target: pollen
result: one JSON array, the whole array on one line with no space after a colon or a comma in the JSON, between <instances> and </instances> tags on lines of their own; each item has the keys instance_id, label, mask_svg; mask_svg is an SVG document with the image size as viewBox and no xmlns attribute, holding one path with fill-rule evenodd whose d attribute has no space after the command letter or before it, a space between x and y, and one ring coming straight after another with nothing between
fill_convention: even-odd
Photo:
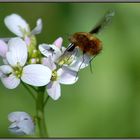
<instances>
[{"instance_id":1,"label":"pollen","mask_svg":"<svg viewBox=\"0 0 140 140\"><path fill-rule=\"evenodd\" d=\"M19 78L20 78L22 74L22 66L21 68L18 64L18 66L14 68L14 73L18 79Z\"/></svg>"},{"instance_id":2,"label":"pollen","mask_svg":"<svg viewBox=\"0 0 140 140\"><path fill-rule=\"evenodd\" d=\"M57 71L55 70L53 70L52 73L51 81L57 81L58 76L57 75Z\"/></svg>"}]
</instances>

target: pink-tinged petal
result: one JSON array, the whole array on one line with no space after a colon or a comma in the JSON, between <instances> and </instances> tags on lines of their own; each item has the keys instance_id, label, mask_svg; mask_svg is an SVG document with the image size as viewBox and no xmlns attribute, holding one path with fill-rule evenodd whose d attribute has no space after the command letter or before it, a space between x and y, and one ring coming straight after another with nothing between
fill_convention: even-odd
<instances>
[{"instance_id":1,"label":"pink-tinged petal","mask_svg":"<svg viewBox=\"0 0 140 140\"><path fill-rule=\"evenodd\" d=\"M11 74L8 76L8 77L4 75L2 75L1 80L5 87L9 89L13 89L17 87L20 83L20 79L18 79L15 75Z\"/></svg>"},{"instance_id":2,"label":"pink-tinged petal","mask_svg":"<svg viewBox=\"0 0 140 140\"><path fill-rule=\"evenodd\" d=\"M36 27L31 31L32 36L33 35L41 33L42 29L42 25L43 27L42 23L42 19L38 19L36 23Z\"/></svg>"},{"instance_id":3,"label":"pink-tinged petal","mask_svg":"<svg viewBox=\"0 0 140 140\"><path fill-rule=\"evenodd\" d=\"M13 39L9 40L8 44L9 48L9 50L6 55L7 61L8 61L10 65L14 67L18 65L23 66L24 66L27 60L27 47L24 41L20 38L11 38Z\"/></svg>"},{"instance_id":4,"label":"pink-tinged petal","mask_svg":"<svg viewBox=\"0 0 140 140\"><path fill-rule=\"evenodd\" d=\"M59 82L62 84L75 84L73 83L77 82L78 78L77 72L69 69L69 68L63 66L63 67L58 70L57 73L59 77Z\"/></svg>"},{"instance_id":5,"label":"pink-tinged petal","mask_svg":"<svg viewBox=\"0 0 140 140\"><path fill-rule=\"evenodd\" d=\"M4 74L9 74L13 71L12 67L11 67L8 65L3 65L1 66L0 67L0 71Z\"/></svg>"},{"instance_id":6,"label":"pink-tinged petal","mask_svg":"<svg viewBox=\"0 0 140 140\"><path fill-rule=\"evenodd\" d=\"M52 82L50 82L47 86L47 91L49 96L54 100L58 100L59 99L61 95L61 91L60 84L56 81Z\"/></svg>"},{"instance_id":7,"label":"pink-tinged petal","mask_svg":"<svg viewBox=\"0 0 140 140\"><path fill-rule=\"evenodd\" d=\"M26 21L20 16L16 14L12 14L8 16L4 19L4 22L8 29L15 34L20 37L23 37L24 35L23 31L21 30L27 31L25 32L30 32L29 26L28 25Z\"/></svg>"},{"instance_id":8,"label":"pink-tinged petal","mask_svg":"<svg viewBox=\"0 0 140 140\"><path fill-rule=\"evenodd\" d=\"M42 60L42 64L48 67L52 70L56 69L56 66L51 57L50 55L47 59L45 56Z\"/></svg>"},{"instance_id":9,"label":"pink-tinged petal","mask_svg":"<svg viewBox=\"0 0 140 140\"><path fill-rule=\"evenodd\" d=\"M0 56L4 58L6 57L6 54L8 50L8 45L2 40L0 40Z\"/></svg>"},{"instance_id":10,"label":"pink-tinged petal","mask_svg":"<svg viewBox=\"0 0 140 140\"><path fill-rule=\"evenodd\" d=\"M52 72L48 67L40 64L32 64L25 66L23 69L22 75L21 77L22 81L30 85L35 86L43 86L47 85L50 81Z\"/></svg>"},{"instance_id":11,"label":"pink-tinged petal","mask_svg":"<svg viewBox=\"0 0 140 140\"><path fill-rule=\"evenodd\" d=\"M57 47L60 48L61 48L63 40L63 39L64 38L60 37L56 39L53 44Z\"/></svg>"}]
</instances>

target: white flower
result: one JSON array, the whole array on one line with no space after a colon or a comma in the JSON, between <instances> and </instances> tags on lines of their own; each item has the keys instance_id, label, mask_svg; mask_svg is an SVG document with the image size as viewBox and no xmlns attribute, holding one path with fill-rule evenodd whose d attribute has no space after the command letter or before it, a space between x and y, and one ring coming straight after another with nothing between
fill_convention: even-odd
<instances>
[{"instance_id":1,"label":"white flower","mask_svg":"<svg viewBox=\"0 0 140 140\"><path fill-rule=\"evenodd\" d=\"M22 39L18 38L13 38L9 40L8 45L8 50L6 54L6 59L8 63L9 64L0 66L1 80L5 87L12 89L16 88L20 83L21 80L26 83L33 86L43 86L49 83L51 76L51 70L47 67L43 65L39 64L34 64L26 65L27 57L27 47L25 43Z\"/></svg>"},{"instance_id":2,"label":"white flower","mask_svg":"<svg viewBox=\"0 0 140 140\"><path fill-rule=\"evenodd\" d=\"M67 84L65 85L73 84L78 80L77 73L76 71L71 70L66 67L62 66L64 67L57 69L59 70L56 70L56 66L53 61L51 57L50 55L46 60L47 61L46 63L48 67L52 70L52 74L51 81L47 86L47 91L49 96L54 100L60 99L59 98L61 95L61 91L60 84Z\"/></svg>"},{"instance_id":3,"label":"white flower","mask_svg":"<svg viewBox=\"0 0 140 140\"><path fill-rule=\"evenodd\" d=\"M3 58L7 57L6 56L7 50L8 52L8 47L6 43L2 40L0 40L0 56Z\"/></svg>"},{"instance_id":4,"label":"white flower","mask_svg":"<svg viewBox=\"0 0 140 140\"><path fill-rule=\"evenodd\" d=\"M30 36L32 35L39 34L42 30L42 20L40 19L38 19L36 23L36 27L31 31L30 32L30 28L28 24L20 15L16 14L12 14L10 15L6 17L5 16L4 22L8 29L13 33L19 37L21 37L25 39L25 41L27 44L28 46L30 43Z\"/></svg>"},{"instance_id":5,"label":"white flower","mask_svg":"<svg viewBox=\"0 0 140 140\"><path fill-rule=\"evenodd\" d=\"M18 112L13 112L8 115L8 120L13 123L9 126L9 131L15 134L22 135L26 134L27 135L33 134L34 132L34 124L32 119L29 114L25 113L27 112L22 112L16 111Z\"/></svg>"},{"instance_id":6,"label":"white flower","mask_svg":"<svg viewBox=\"0 0 140 140\"><path fill-rule=\"evenodd\" d=\"M73 59L72 63L68 65L64 65L75 71L79 71L80 69L84 69L85 68L90 64L92 57L87 54L82 54L79 56L75 56Z\"/></svg>"},{"instance_id":7,"label":"white flower","mask_svg":"<svg viewBox=\"0 0 140 140\"><path fill-rule=\"evenodd\" d=\"M61 56L65 49L66 48L62 47L62 45L63 39L60 37L56 39L53 44L47 44L43 43L45 44L40 44L39 47L40 52L45 56L47 57L51 56L54 62Z\"/></svg>"},{"instance_id":8,"label":"white flower","mask_svg":"<svg viewBox=\"0 0 140 140\"><path fill-rule=\"evenodd\" d=\"M36 23L36 26L31 32L28 24L20 15L16 14L12 14L10 15L6 17L5 16L4 22L8 29L15 34L20 37L24 37L25 33L29 33L34 34L32 35L39 34L41 32L42 28L42 20L40 19L38 19Z\"/></svg>"}]
</instances>

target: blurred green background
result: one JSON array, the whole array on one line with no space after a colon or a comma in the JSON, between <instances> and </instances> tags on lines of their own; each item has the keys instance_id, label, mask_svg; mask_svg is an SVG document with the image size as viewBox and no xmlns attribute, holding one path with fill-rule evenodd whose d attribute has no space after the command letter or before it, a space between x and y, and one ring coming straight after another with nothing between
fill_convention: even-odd
<instances>
[{"instance_id":1,"label":"blurred green background","mask_svg":"<svg viewBox=\"0 0 140 140\"><path fill-rule=\"evenodd\" d=\"M62 96L57 102L50 99L45 110L46 112L46 121L50 139L56 137L61 138L66 137L73 138L82 137L86 138L111 137L140 137L140 3L0 3L0 37L14 36L5 26L3 21L4 17L12 13L20 14L30 25L32 29L35 25L36 21L39 17L43 19L43 30L41 34L37 35L38 43L52 43L57 37L62 36L64 40L64 46L68 46L68 36L73 33L79 31L89 31L94 26L107 10L113 9L117 12L111 24L97 36L103 41L103 52L92 61L93 71L93 75L90 71L89 67L79 72L79 80L76 84L68 86L62 86ZM35 111L35 105L33 99L21 85L17 89L11 90L6 89L0 82L0 137L18 137L9 133L8 130L9 123L6 116L11 112L16 111L24 111L34 115Z\"/></svg>"}]
</instances>

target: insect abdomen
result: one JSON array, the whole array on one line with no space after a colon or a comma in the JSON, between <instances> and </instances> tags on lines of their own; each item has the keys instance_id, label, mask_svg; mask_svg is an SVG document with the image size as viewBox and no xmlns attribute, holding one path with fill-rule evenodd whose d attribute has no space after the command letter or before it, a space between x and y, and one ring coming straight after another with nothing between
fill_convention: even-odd
<instances>
[{"instance_id":1,"label":"insect abdomen","mask_svg":"<svg viewBox=\"0 0 140 140\"><path fill-rule=\"evenodd\" d=\"M83 52L84 53L90 54L91 55L95 55L99 54L102 48L102 44L100 40L91 34L83 32L78 32L80 33L76 33L70 38L70 42L75 44L75 46L79 47Z\"/></svg>"}]
</instances>

